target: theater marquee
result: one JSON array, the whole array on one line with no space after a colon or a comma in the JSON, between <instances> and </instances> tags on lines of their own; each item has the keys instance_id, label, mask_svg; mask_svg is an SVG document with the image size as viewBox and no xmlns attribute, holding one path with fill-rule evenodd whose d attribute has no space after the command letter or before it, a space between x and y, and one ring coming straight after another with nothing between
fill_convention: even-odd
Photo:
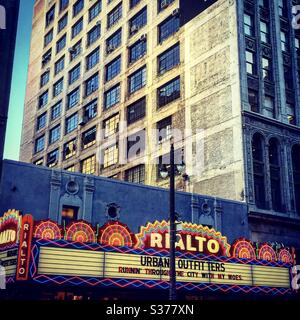
<instances>
[{"instance_id":1,"label":"theater marquee","mask_svg":"<svg viewBox=\"0 0 300 320\"><path fill-rule=\"evenodd\" d=\"M77 221L72 223L64 229L52 220L33 222L32 217L27 215L23 217L21 228L21 235L16 235L20 238L17 274L17 280L29 280L39 284L70 285L110 286L132 288L152 288L169 289L169 227L167 221L157 221L140 227L140 232L136 234L132 233L126 225L120 222L107 222L103 227L93 226L84 221ZM235 240L233 244L229 244L226 237L214 229L190 223L183 223L182 231L177 235L176 257L177 288L184 290L207 290L232 292L283 294L291 292L290 270L294 262L294 252L292 248L282 247L274 247L267 243L257 244L243 238Z\"/></svg>"}]
</instances>

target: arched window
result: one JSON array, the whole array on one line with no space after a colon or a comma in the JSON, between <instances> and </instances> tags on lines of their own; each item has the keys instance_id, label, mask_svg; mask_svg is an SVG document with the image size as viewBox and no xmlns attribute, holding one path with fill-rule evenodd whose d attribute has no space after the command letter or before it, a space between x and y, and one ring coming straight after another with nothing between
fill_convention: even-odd
<instances>
[{"instance_id":1,"label":"arched window","mask_svg":"<svg viewBox=\"0 0 300 320\"><path fill-rule=\"evenodd\" d=\"M278 140L276 138L272 138L269 142L269 154L270 176L271 194L272 206L273 210L278 211L282 211L282 204L281 195L282 197L281 190L281 183L280 162L280 152Z\"/></svg>"},{"instance_id":2,"label":"arched window","mask_svg":"<svg viewBox=\"0 0 300 320\"><path fill-rule=\"evenodd\" d=\"M295 204L295 208L298 213L300 213L300 145L294 145L292 149L292 154L293 174L294 186Z\"/></svg>"},{"instance_id":3,"label":"arched window","mask_svg":"<svg viewBox=\"0 0 300 320\"><path fill-rule=\"evenodd\" d=\"M252 143L253 168L254 191L255 195L255 202L257 207L262 209L266 209L267 205L266 204L265 181L265 168L263 152L263 139L261 135L257 133L253 136Z\"/></svg>"}]
</instances>

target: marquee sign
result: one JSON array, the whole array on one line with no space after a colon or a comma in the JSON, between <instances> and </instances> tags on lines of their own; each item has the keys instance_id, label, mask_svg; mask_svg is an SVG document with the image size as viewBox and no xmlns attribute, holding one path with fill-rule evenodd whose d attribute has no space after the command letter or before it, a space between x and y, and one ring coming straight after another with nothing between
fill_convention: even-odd
<instances>
[{"instance_id":1,"label":"marquee sign","mask_svg":"<svg viewBox=\"0 0 300 320\"><path fill-rule=\"evenodd\" d=\"M169 223L165 221L156 221L140 227L140 231L136 234L132 233L128 226L118 221L110 221L101 226L94 227L84 221L75 221L64 227L58 225L55 221L47 220L34 222L32 215L25 215L18 220L19 231L15 234L19 241L19 248L13 253L18 255L15 265L16 281L30 280L42 284L46 283L78 285L105 286L160 288L165 289L169 288ZM216 230L200 225L184 222L181 231L177 234L176 253L176 268L178 289L194 290L218 290L225 291L282 294L291 292L290 277L290 271L294 261L294 250L286 247L274 247L268 243L254 243L244 238L237 239L230 245L226 237ZM0 255L6 258L7 251L0 248ZM1 225L3 231L13 223ZM14 248L18 248L15 242Z\"/></svg>"},{"instance_id":2,"label":"marquee sign","mask_svg":"<svg viewBox=\"0 0 300 320\"><path fill-rule=\"evenodd\" d=\"M17 243L19 239L19 234L21 217L19 213L20 212L15 210L11 210L5 213L4 213L3 217L0 217L0 250L14 246Z\"/></svg>"},{"instance_id":3,"label":"marquee sign","mask_svg":"<svg viewBox=\"0 0 300 320\"><path fill-rule=\"evenodd\" d=\"M176 249L183 252L191 252L219 256L230 256L230 246L227 241L226 237L221 235L221 233L209 228L206 226L198 225L190 223L182 223L182 230L178 235L179 239L176 243ZM146 227L141 227L140 232L136 235L137 239L137 248L169 249L170 243L169 228L169 224L166 220L161 222L157 221L153 223L148 223Z\"/></svg>"}]
</instances>

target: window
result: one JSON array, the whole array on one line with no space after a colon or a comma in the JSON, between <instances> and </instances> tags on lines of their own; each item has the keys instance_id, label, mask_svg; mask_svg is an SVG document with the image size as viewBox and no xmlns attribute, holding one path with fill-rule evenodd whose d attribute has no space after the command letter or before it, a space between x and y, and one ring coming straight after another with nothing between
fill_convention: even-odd
<instances>
[{"instance_id":1,"label":"window","mask_svg":"<svg viewBox=\"0 0 300 320\"><path fill-rule=\"evenodd\" d=\"M180 20L178 16L172 16L163 22L158 26L159 30L159 40L160 44L162 42L178 31L180 26Z\"/></svg>"},{"instance_id":2,"label":"window","mask_svg":"<svg viewBox=\"0 0 300 320\"><path fill-rule=\"evenodd\" d=\"M259 6L265 8L269 8L269 0L259 0Z\"/></svg>"},{"instance_id":3,"label":"window","mask_svg":"<svg viewBox=\"0 0 300 320\"><path fill-rule=\"evenodd\" d=\"M112 52L120 46L122 41L122 30L120 29L116 32L110 37L106 40L106 51L108 54Z\"/></svg>"},{"instance_id":4,"label":"window","mask_svg":"<svg viewBox=\"0 0 300 320\"><path fill-rule=\"evenodd\" d=\"M106 138L114 134L116 134L119 130L119 124L120 118L119 113L118 113L107 119L103 122L104 134L104 138Z\"/></svg>"},{"instance_id":5,"label":"window","mask_svg":"<svg viewBox=\"0 0 300 320\"><path fill-rule=\"evenodd\" d=\"M296 125L296 121L295 106L294 104L286 102L287 117L289 122L289 124Z\"/></svg>"},{"instance_id":6,"label":"window","mask_svg":"<svg viewBox=\"0 0 300 320\"><path fill-rule=\"evenodd\" d=\"M299 37L295 37L295 48L297 52L299 52L300 46L300 38Z\"/></svg>"},{"instance_id":7,"label":"window","mask_svg":"<svg viewBox=\"0 0 300 320\"><path fill-rule=\"evenodd\" d=\"M244 13L244 29L245 35L252 36L254 36L254 28L253 17L248 14Z\"/></svg>"},{"instance_id":8,"label":"window","mask_svg":"<svg viewBox=\"0 0 300 320\"><path fill-rule=\"evenodd\" d=\"M180 98L180 77L177 77L164 85L158 89L158 107L162 107L166 105L179 98Z\"/></svg>"},{"instance_id":9,"label":"window","mask_svg":"<svg viewBox=\"0 0 300 320\"><path fill-rule=\"evenodd\" d=\"M179 44L176 44L176 45L172 47L160 55L158 57L158 72L160 75L170 70L176 66L180 63L180 51Z\"/></svg>"},{"instance_id":10,"label":"window","mask_svg":"<svg viewBox=\"0 0 300 320\"><path fill-rule=\"evenodd\" d=\"M86 58L86 69L87 71L91 69L99 63L99 57L100 51L99 47L92 51Z\"/></svg>"},{"instance_id":11,"label":"window","mask_svg":"<svg viewBox=\"0 0 300 320\"><path fill-rule=\"evenodd\" d=\"M294 207L298 214L300 213L300 146L298 145L294 145L292 148L292 161L293 173L294 193Z\"/></svg>"},{"instance_id":12,"label":"window","mask_svg":"<svg viewBox=\"0 0 300 320\"><path fill-rule=\"evenodd\" d=\"M80 13L84 6L84 0L78 0L73 6L73 17L77 16Z\"/></svg>"},{"instance_id":13,"label":"window","mask_svg":"<svg viewBox=\"0 0 300 320\"><path fill-rule=\"evenodd\" d=\"M144 184L145 182L145 165L139 165L137 166L132 168L125 171L125 181L133 183L137 183Z\"/></svg>"},{"instance_id":14,"label":"window","mask_svg":"<svg viewBox=\"0 0 300 320\"><path fill-rule=\"evenodd\" d=\"M140 40L133 44L129 49L129 63L134 63L145 55L147 51L147 38Z\"/></svg>"},{"instance_id":15,"label":"window","mask_svg":"<svg viewBox=\"0 0 300 320\"><path fill-rule=\"evenodd\" d=\"M99 82L99 77L98 73L94 75L85 82L85 96L87 96L98 90Z\"/></svg>"},{"instance_id":16,"label":"window","mask_svg":"<svg viewBox=\"0 0 300 320\"><path fill-rule=\"evenodd\" d=\"M41 95L40 94L38 105L39 109L40 108L44 107L48 102L48 90L45 92Z\"/></svg>"},{"instance_id":17,"label":"window","mask_svg":"<svg viewBox=\"0 0 300 320\"><path fill-rule=\"evenodd\" d=\"M34 162L34 165L39 166L43 166L44 162L43 158L39 159Z\"/></svg>"},{"instance_id":18,"label":"window","mask_svg":"<svg viewBox=\"0 0 300 320\"><path fill-rule=\"evenodd\" d=\"M55 4L46 14L46 27L47 27L54 21L55 15Z\"/></svg>"},{"instance_id":19,"label":"window","mask_svg":"<svg viewBox=\"0 0 300 320\"><path fill-rule=\"evenodd\" d=\"M264 109L266 116L270 117L271 118L275 118L275 113L274 102L274 98L266 95L264 98Z\"/></svg>"},{"instance_id":20,"label":"window","mask_svg":"<svg viewBox=\"0 0 300 320\"><path fill-rule=\"evenodd\" d=\"M76 113L66 119L66 134L67 134L73 131L77 128L78 124L78 114Z\"/></svg>"},{"instance_id":21,"label":"window","mask_svg":"<svg viewBox=\"0 0 300 320\"><path fill-rule=\"evenodd\" d=\"M75 23L72 27L72 31L71 36L72 34L72 40L75 37L82 31L83 27L83 18L80 19L80 20Z\"/></svg>"},{"instance_id":22,"label":"window","mask_svg":"<svg viewBox=\"0 0 300 320\"><path fill-rule=\"evenodd\" d=\"M104 156L103 167L106 168L115 164L117 164L118 160L119 153L118 146L117 144L114 145L109 147L104 150Z\"/></svg>"},{"instance_id":23,"label":"window","mask_svg":"<svg viewBox=\"0 0 300 320\"><path fill-rule=\"evenodd\" d=\"M136 6L136 5L140 3L141 0L130 0L130 9L131 9Z\"/></svg>"},{"instance_id":24,"label":"window","mask_svg":"<svg viewBox=\"0 0 300 320\"><path fill-rule=\"evenodd\" d=\"M286 32L282 31L281 31L280 35L281 39L281 48L283 52L288 52L289 50L288 36Z\"/></svg>"},{"instance_id":25,"label":"window","mask_svg":"<svg viewBox=\"0 0 300 320\"><path fill-rule=\"evenodd\" d=\"M248 74L255 75L256 73L255 55L254 53L247 50L246 53L246 69Z\"/></svg>"},{"instance_id":26,"label":"window","mask_svg":"<svg viewBox=\"0 0 300 320\"><path fill-rule=\"evenodd\" d=\"M59 53L66 45L66 33L64 36L57 41L56 46L56 53Z\"/></svg>"},{"instance_id":27,"label":"window","mask_svg":"<svg viewBox=\"0 0 300 320\"><path fill-rule=\"evenodd\" d=\"M135 72L131 75L129 76L128 81L129 91L128 89L129 94L131 94L137 91L146 85L146 66L143 67Z\"/></svg>"},{"instance_id":28,"label":"window","mask_svg":"<svg viewBox=\"0 0 300 320\"><path fill-rule=\"evenodd\" d=\"M86 119L88 121L96 117L97 115L97 106L98 104L97 99L95 99L84 107L84 116Z\"/></svg>"},{"instance_id":29,"label":"window","mask_svg":"<svg viewBox=\"0 0 300 320\"><path fill-rule=\"evenodd\" d=\"M116 77L121 71L121 56L119 56L108 64L106 65L105 70L105 80L108 81L109 81Z\"/></svg>"},{"instance_id":30,"label":"window","mask_svg":"<svg viewBox=\"0 0 300 320\"><path fill-rule=\"evenodd\" d=\"M118 22L122 17L122 3L121 3L118 5L108 14L107 19L107 27L108 29Z\"/></svg>"},{"instance_id":31,"label":"window","mask_svg":"<svg viewBox=\"0 0 300 320\"><path fill-rule=\"evenodd\" d=\"M262 135L256 134L253 136L252 143L252 147L253 167L253 171L254 189L256 206L261 209L266 209L267 207L266 203L265 182L265 168L263 152L263 140L261 136Z\"/></svg>"},{"instance_id":32,"label":"window","mask_svg":"<svg viewBox=\"0 0 300 320\"><path fill-rule=\"evenodd\" d=\"M66 168L65 170L69 172L75 172L75 165L71 165L71 166Z\"/></svg>"},{"instance_id":33,"label":"window","mask_svg":"<svg viewBox=\"0 0 300 320\"><path fill-rule=\"evenodd\" d=\"M135 102L129 106L128 105L127 112L127 121L128 125L133 123L145 117L146 113L146 97L143 97L143 98Z\"/></svg>"},{"instance_id":34,"label":"window","mask_svg":"<svg viewBox=\"0 0 300 320\"><path fill-rule=\"evenodd\" d=\"M77 42L74 46L69 49L70 55L70 61L71 61L75 60L76 56L77 58L81 52L81 40Z\"/></svg>"},{"instance_id":35,"label":"window","mask_svg":"<svg viewBox=\"0 0 300 320\"><path fill-rule=\"evenodd\" d=\"M54 70L55 75L56 75L64 69L65 63L65 58L64 56L61 58L55 63Z\"/></svg>"},{"instance_id":36,"label":"window","mask_svg":"<svg viewBox=\"0 0 300 320\"><path fill-rule=\"evenodd\" d=\"M89 22L90 22L98 16L101 11L102 7L102 5L101 1L97 1L89 10Z\"/></svg>"},{"instance_id":37,"label":"window","mask_svg":"<svg viewBox=\"0 0 300 320\"><path fill-rule=\"evenodd\" d=\"M37 139L36 138L35 145L35 153L37 153L43 151L45 146L45 137L44 135L42 136Z\"/></svg>"},{"instance_id":38,"label":"window","mask_svg":"<svg viewBox=\"0 0 300 320\"><path fill-rule=\"evenodd\" d=\"M74 68L69 71L69 85L73 84L74 82L80 78L80 74L81 68L80 62L79 64L74 67Z\"/></svg>"},{"instance_id":39,"label":"window","mask_svg":"<svg viewBox=\"0 0 300 320\"><path fill-rule=\"evenodd\" d=\"M285 66L284 67L284 73L285 87L286 89L291 90L294 88L293 80L293 76L291 67Z\"/></svg>"},{"instance_id":40,"label":"window","mask_svg":"<svg viewBox=\"0 0 300 320\"><path fill-rule=\"evenodd\" d=\"M286 0L278 0L279 16L282 17L286 17L287 15L287 5Z\"/></svg>"},{"instance_id":41,"label":"window","mask_svg":"<svg viewBox=\"0 0 300 320\"><path fill-rule=\"evenodd\" d=\"M53 97L55 97L59 95L63 90L63 78L60 79L60 80L56 82L53 86Z\"/></svg>"},{"instance_id":42,"label":"window","mask_svg":"<svg viewBox=\"0 0 300 320\"><path fill-rule=\"evenodd\" d=\"M37 118L37 131L40 130L46 126L47 118L47 113L45 113L41 115Z\"/></svg>"},{"instance_id":43,"label":"window","mask_svg":"<svg viewBox=\"0 0 300 320\"><path fill-rule=\"evenodd\" d=\"M59 20L58 25L58 33L60 32L67 26L68 22L68 13L67 13Z\"/></svg>"},{"instance_id":44,"label":"window","mask_svg":"<svg viewBox=\"0 0 300 320\"><path fill-rule=\"evenodd\" d=\"M158 12L161 12L162 11L167 7L175 1L173 0L158 0Z\"/></svg>"},{"instance_id":45,"label":"window","mask_svg":"<svg viewBox=\"0 0 300 320\"><path fill-rule=\"evenodd\" d=\"M53 144L54 143L60 139L60 133L61 129L59 124L58 126L57 126L50 130L49 137L49 144Z\"/></svg>"},{"instance_id":46,"label":"window","mask_svg":"<svg viewBox=\"0 0 300 320\"><path fill-rule=\"evenodd\" d=\"M63 226L67 226L72 222L77 220L78 211L78 207L63 206L61 215L62 219L62 222L61 222Z\"/></svg>"},{"instance_id":47,"label":"window","mask_svg":"<svg viewBox=\"0 0 300 320\"><path fill-rule=\"evenodd\" d=\"M59 116L60 118L62 106L62 101L60 101L51 108L51 120L54 120L58 118Z\"/></svg>"},{"instance_id":48,"label":"window","mask_svg":"<svg viewBox=\"0 0 300 320\"><path fill-rule=\"evenodd\" d=\"M53 151L48 154L47 159L47 165L50 169L51 168L57 165L58 164L59 154L59 149L57 149Z\"/></svg>"},{"instance_id":49,"label":"window","mask_svg":"<svg viewBox=\"0 0 300 320\"><path fill-rule=\"evenodd\" d=\"M46 47L53 39L53 29L51 30L45 35L44 40L44 47Z\"/></svg>"},{"instance_id":50,"label":"window","mask_svg":"<svg viewBox=\"0 0 300 320\"><path fill-rule=\"evenodd\" d=\"M52 49L49 49L42 57L42 67L43 67L48 64L51 60L52 54Z\"/></svg>"},{"instance_id":51,"label":"window","mask_svg":"<svg viewBox=\"0 0 300 320\"><path fill-rule=\"evenodd\" d=\"M137 157L144 153L146 145L146 131L144 130L142 130L140 131L129 136L128 135L127 142L127 157L128 159L132 159Z\"/></svg>"},{"instance_id":52,"label":"window","mask_svg":"<svg viewBox=\"0 0 300 320\"><path fill-rule=\"evenodd\" d=\"M249 89L248 90L248 99L250 106L250 110L253 112L259 112L258 97L258 93L256 91Z\"/></svg>"},{"instance_id":53,"label":"window","mask_svg":"<svg viewBox=\"0 0 300 320\"><path fill-rule=\"evenodd\" d=\"M272 81L273 80L272 69L272 61L270 59L262 57L262 65L263 79L266 80Z\"/></svg>"},{"instance_id":54,"label":"window","mask_svg":"<svg viewBox=\"0 0 300 320\"><path fill-rule=\"evenodd\" d=\"M63 151L64 160L65 160L69 159L75 155L76 155L76 139L74 139L70 141L65 144L64 145L64 153Z\"/></svg>"},{"instance_id":55,"label":"window","mask_svg":"<svg viewBox=\"0 0 300 320\"><path fill-rule=\"evenodd\" d=\"M158 142L164 142L170 139L172 135L172 118L171 116L162 120L157 123L158 137Z\"/></svg>"},{"instance_id":56,"label":"window","mask_svg":"<svg viewBox=\"0 0 300 320\"><path fill-rule=\"evenodd\" d=\"M120 102L120 84L116 85L118 86L115 86L107 91L105 92L104 97L104 109L108 109L114 106Z\"/></svg>"},{"instance_id":57,"label":"window","mask_svg":"<svg viewBox=\"0 0 300 320\"><path fill-rule=\"evenodd\" d=\"M47 71L46 72L42 74L40 81L40 86L41 88L46 85L49 81L50 77L50 73L51 72Z\"/></svg>"},{"instance_id":58,"label":"window","mask_svg":"<svg viewBox=\"0 0 300 320\"><path fill-rule=\"evenodd\" d=\"M98 25L97 25L90 30L87 35L87 45L89 46L93 43L100 37L101 33L101 27L99 23Z\"/></svg>"},{"instance_id":59,"label":"window","mask_svg":"<svg viewBox=\"0 0 300 320\"><path fill-rule=\"evenodd\" d=\"M131 36L138 32L141 28L147 24L147 7L145 7L132 18L129 21L129 32L130 36Z\"/></svg>"},{"instance_id":60,"label":"window","mask_svg":"<svg viewBox=\"0 0 300 320\"><path fill-rule=\"evenodd\" d=\"M69 0L60 0L60 6L59 4L60 11L62 11L67 8L68 4L69 4Z\"/></svg>"},{"instance_id":61,"label":"window","mask_svg":"<svg viewBox=\"0 0 300 320\"><path fill-rule=\"evenodd\" d=\"M82 147L83 149L87 149L88 148L96 143L96 126L95 126L90 129L82 134Z\"/></svg>"},{"instance_id":62,"label":"window","mask_svg":"<svg viewBox=\"0 0 300 320\"><path fill-rule=\"evenodd\" d=\"M271 195L272 207L274 211L282 211L281 190L281 185L280 154L279 144L276 138L272 138L269 142L269 157L270 173Z\"/></svg>"},{"instance_id":63,"label":"window","mask_svg":"<svg viewBox=\"0 0 300 320\"><path fill-rule=\"evenodd\" d=\"M260 21L260 31L261 41L265 43L270 43L270 30L269 26L266 22L262 21Z\"/></svg>"},{"instance_id":64,"label":"window","mask_svg":"<svg viewBox=\"0 0 300 320\"><path fill-rule=\"evenodd\" d=\"M81 166L82 170L81 170L83 174L94 174L96 171L96 156L94 155L82 161Z\"/></svg>"},{"instance_id":65,"label":"window","mask_svg":"<svg viewBox=\"0 0 300 320\"><path fill-rule=\"evenodd\" d=\"M37 124L36 129L37 131L42 129L46 127L47 119L47 112L44 113L37 118Z\"/></svg>"},{"instance_id":66,"label":"window","mask_svg":"<svg viewBox=\"0 0 300 320\"><path fill-rule=\"evenodd\" d=\"M80 89L79 87L77 88L67 95L67 109L71 109L73 107L79 102L80 96Z\"/></svg>"}]
</instances>

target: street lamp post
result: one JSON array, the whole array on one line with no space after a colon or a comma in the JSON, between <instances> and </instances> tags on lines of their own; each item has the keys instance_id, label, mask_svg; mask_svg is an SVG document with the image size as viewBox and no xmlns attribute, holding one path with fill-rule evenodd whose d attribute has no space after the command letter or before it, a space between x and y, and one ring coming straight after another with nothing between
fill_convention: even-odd
<instances>
[{"instance_id":1,"label":"street lamp post","mask_svg":"<svg viewBox=\"0 0 300 320\"><path fill-rule=\"evenodd\" d=\"M173 301L176 300L176 255L175 250L176 236L175 213L175 174L174 147L174 143L171 139L170 158L170 173L169 171L170 179L170 234L170 285L169 300Z\"/></svg>"},{"instance_id":2,"label":"street lamp post","mask_svg":"<svg viewBox=\"0 0 300 320\"><path fill-rule=\"evenodd\" d=\"M165 166L160 170L160 174L163 179L167 178L169 175L170 181L170 195L169 204L170 236L170 279L169 296L169 300L173 301L177 299L176 288L176 252L175 248L176 240L176 223L175 200L175 176L176 172L181 174L184 169L184 164L183 162L175 166L175 160L174 141L172 137L170 140L170 160L169 169Z\"/></svg>"}]
</instances>

